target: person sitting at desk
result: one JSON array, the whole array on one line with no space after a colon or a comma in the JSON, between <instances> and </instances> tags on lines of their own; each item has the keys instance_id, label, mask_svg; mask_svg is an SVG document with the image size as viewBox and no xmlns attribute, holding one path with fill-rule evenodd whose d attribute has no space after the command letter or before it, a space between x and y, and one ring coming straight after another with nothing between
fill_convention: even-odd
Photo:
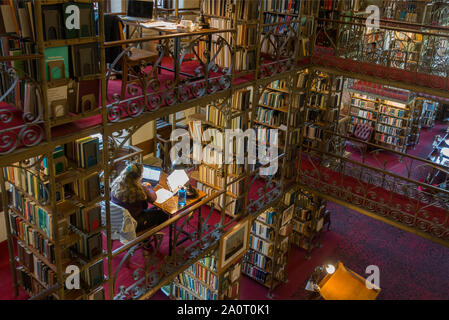
<instances>
[{"instance_id":1,"label":"person sitting at desk","mask_svg":"<svg viewBox=\"0 0 449 320\"><path fill-rule=\"evenodd\" d=\"M137 222L136 233L149 228L159 225L168 219L168 215L166 213L154 206L148 209L148 203L152 204L157 198L156 194L150 185L144 186L142 184L143 165L133 162L127 165L127 166L113 182L111 188L111 201L115 204L127 209L129 212Z\"/></svg>"}]
</instances>

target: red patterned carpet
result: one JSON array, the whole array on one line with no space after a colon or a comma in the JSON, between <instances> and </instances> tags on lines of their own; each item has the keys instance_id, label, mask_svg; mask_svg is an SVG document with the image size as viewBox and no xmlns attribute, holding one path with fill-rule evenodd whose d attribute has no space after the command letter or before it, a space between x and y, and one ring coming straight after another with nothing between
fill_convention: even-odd
<instances>
[{"instance_id":1,"label":"red patterned carpet","mask_svg":"<svg viewBox=\"0 0 449 320\"><path fill-rule=\"evenodd\" d=\"M332 211L332 220L331 231L323 231L323 247L315 249L310 260L305 260L304 251L296 248L292 248L290 257L288 283L280 286L274 290L274 299L305 299L307 295L304 289L308 277L316 266L324 263L341 261L349 268L363 276L368 265L377 265L380 270L380 285L382 289L378 299L390 300L399 299L449 299L449 278L446 273L449 268L449 249L433 243L414 235L395 228L334 204L329 204L328 208ZM3 242L0 246L0 299L14 299L6 245ZM243 275L241 286L241 299L266 299L267 289ZM167 299L163 294L159 293L153 299ZM22 292L17 299L27 299L26 293Z\"/></svg>"}]
</instances>

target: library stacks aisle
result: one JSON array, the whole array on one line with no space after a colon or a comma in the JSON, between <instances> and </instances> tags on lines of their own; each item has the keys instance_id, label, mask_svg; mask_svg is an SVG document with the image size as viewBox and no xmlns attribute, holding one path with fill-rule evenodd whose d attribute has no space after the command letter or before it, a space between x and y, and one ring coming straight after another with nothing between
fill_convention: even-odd
<instances>
[{"instance_id":1,"label":"library stacks aisle","mask_svg":"<svg viewBox=\"0 0 449 320\"><path fill-rule=\"evenodd\" d=\"M5 240L0 246L0 299L197 299L343 299L448 298L445 271L449 265L449 137L447 109L449 104L449 1L413 0L258 0L126 1L0 0L0 181ZM119 205L110 190L124 175L141 171L145 182L139 189L154 188L157 198L149 204L168 218L145 229L130 208ZM406 255L414 283L405 272L357 296L343 296L366 277L365 268L370 264L392 269ZM379 6L380 18L377 25L367 24L367 5ZM371 238L377 240L372 260L360 253L372 250ZM420 259L421 251L434 253ZM436 283L432 289L422 283Z\"/></svg>"}]
</instances>

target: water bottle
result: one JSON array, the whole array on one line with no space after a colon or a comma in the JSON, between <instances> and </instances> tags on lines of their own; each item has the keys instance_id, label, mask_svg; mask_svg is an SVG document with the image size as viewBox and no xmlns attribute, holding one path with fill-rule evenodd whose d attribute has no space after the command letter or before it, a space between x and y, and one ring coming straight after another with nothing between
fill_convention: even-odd
<instances>
[{"instance_id":1,"label":"water bottle","mask_svg":"<svg viewBox=\"0 0 449 320\"><path fill-rule=\"evenodd\" d=\"M178 191L178 207L184 207L186 204L186 191L183 186L183 188Z\"/></svg>"}]
</instances>

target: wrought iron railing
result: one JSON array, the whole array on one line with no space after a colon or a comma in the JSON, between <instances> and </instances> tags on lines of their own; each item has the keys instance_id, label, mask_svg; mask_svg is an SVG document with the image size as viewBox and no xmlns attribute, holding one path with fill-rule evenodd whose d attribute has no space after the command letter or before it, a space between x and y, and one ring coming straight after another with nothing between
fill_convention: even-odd
<instances>
[{"instance_id":1,"label":"wrought iron railing","mask_svg":"<svg viewBox=\"0 0 449 320\"><path fill-rule=\"evenodd\" d=\"M330 153L310 147L309 152L303 154L299 161L300 171L297 182L331 201L342 202L381 220L445 245L449 245L449 191L447 187L448 172L445 168L415 157L390 151L387 157L379 157L379 151L384 148L376 146L377 150L371 151L372 156L368 158L362 153L361 160ZM403 162L405 168L404 172L396 173L388 164ZM438 174L444 177L440 184L435 186L427 179ZM423 179L418 178L421 172ZM385 153L389 151L381 150Z\"/></svg>"},{"instance_id":2,"label":"wrought iron railing","mask_svg":"<svg viewBox=\"0 0 449 320\"><path fill-rule=\"evenodd\" d=\"M326 66L332 66L355 72L366 73L388 79L399 81L404 81L410 78L415 84L443 89L449 88L447 80L449 73L449 27L434 27L430 26L426 28L420 25L414 25L406 26L381 23L378 30L367 26L364 21L355 18L350 22L341 20L319 19L322 26L317 32L317 39L320 36L330 40L331 46L327 48L317 46L313 59L314 64ZM335 28L337 24L337 33L326 32L328 28ZM407 70L409 74L402 72ZM376 68L372 68L373 64Z\"/></svg>"}]
</instances>

